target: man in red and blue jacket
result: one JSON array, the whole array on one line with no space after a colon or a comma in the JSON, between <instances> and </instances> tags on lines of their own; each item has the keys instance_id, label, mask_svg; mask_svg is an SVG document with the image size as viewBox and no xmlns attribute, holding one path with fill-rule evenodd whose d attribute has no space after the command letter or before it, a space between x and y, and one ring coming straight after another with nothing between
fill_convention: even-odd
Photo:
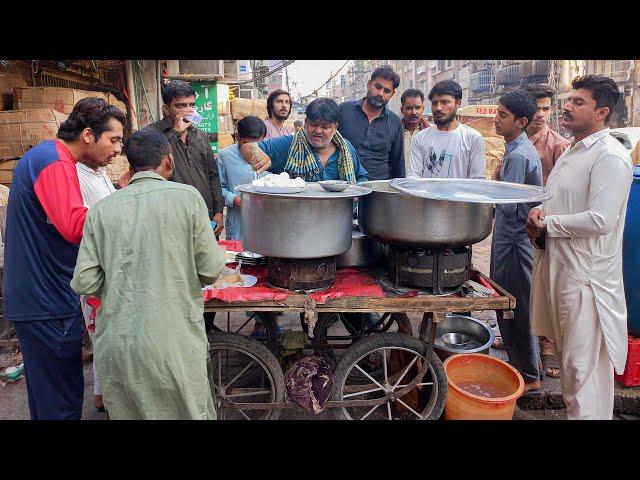
<instances>
[{"instance_id":1,"label":"man in red and blue jacket","mask_svg":"<svg viewBox=\"0 0 640 480\"><path fill-rule=\"evenodd\" d=\"M89 159L104 161L121 153L126 117L118 108L97 97L87 97L77 103L67 120L61 124L56 140L42 142L25 153L15 167L8 203L5 249L5 265L3 281L4 317L13 322L23 354L31 419L81 419L84 386L82 360L82 322L79 309L79 298L70 287L87 210L83 203L75 163Z\"/></svg>"}]
</instances>

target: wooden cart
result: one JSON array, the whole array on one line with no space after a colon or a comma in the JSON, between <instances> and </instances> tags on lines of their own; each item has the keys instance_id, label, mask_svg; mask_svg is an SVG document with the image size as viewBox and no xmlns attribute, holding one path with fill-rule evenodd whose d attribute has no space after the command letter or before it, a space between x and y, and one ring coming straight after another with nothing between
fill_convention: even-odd
<instances>
[{"instance_id":1,"label":"wooden cart","mask_svg":"<svg viewBox=\"0 0 640 480\"><path fill-rule=\"evenodd\" d=\"M205 312L217 312L215 323L209 330L212 381L219 418L276 419L282 409L299 408L297 404L285 402L284 376L275 355L277 347L273 342L276 312L299 312L311 326L315 324L314 338L323 337L312 344L316 354L324 356L333 349L332 340L353 340L335 367L333 390L330 400L324 404L333 418L346 419L387 418L438 419L442 413L446 396L446 375L439 359L433 352L437 325L449 313L495 310L499 318L513 318L515 298L480 272L476 272L499 294L494 297L431 296L375 298L346 296L317 305L309 294L293 294L283 301L265 301L230 303L213 300L205 303ZM315 320L329 318L326 314L345 313L386 312L375 326L359 329L354 335L337 337L324 335ZM262 315L267 332L262 343L239 332L236 327L228 332L230 312L268 312L268 316ZM423 313L417 337L406 331L407 313ZM398 332L389 333L389 329L395 323Z\"/></svg>"}]
</instances>

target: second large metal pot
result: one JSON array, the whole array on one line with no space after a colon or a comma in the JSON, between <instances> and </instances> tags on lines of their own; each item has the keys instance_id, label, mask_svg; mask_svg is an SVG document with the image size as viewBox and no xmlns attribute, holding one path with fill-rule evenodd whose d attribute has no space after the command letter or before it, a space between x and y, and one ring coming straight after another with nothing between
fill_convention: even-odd
<instances>
[{"instance_id":1,"label":"second large metal pot","mask_svg":"<svg viewBox=\"0 0 640 480\"><path fill-rule=\"evenodd\" d=\"M307 259L327 257L339 255L350 249L352 237L353 197L365 195L371 190L352 185L344 192L325 192L318 185L308 184L306 190L300 194L284 195L263 194L254 192L249 184L236 187L241 193L241 221L242 229L241 240L245 249L271 257L299 259Z\"/></svg>"},{"instance_id":2,"label":"second large metal pot","mask_svg":"<svg viewBox=\"0 0 640 480\"><path fill-rule=\"evenodd\" d=\"M492 223L493 205L489 204L435 200L421 198L395 191L389 186L389 180L365 182L361 185L371 188L374 192L358 200L358 216L360 227L365 234L385 243L413 246L462 246L469 245L482 241L491 233Z\"/></svg>"}]
</instances>

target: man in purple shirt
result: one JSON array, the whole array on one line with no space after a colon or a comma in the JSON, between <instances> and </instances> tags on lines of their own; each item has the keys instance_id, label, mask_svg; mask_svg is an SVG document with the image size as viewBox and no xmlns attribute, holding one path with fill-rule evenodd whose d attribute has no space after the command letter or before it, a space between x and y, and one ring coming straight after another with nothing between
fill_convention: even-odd
<instances>
[{"instance_id":1,"label":"man in purple shirt","mask_svg":"<svg viewBox=\"0 0 640 480\"><path fill-rule=\"evenodd\" d=\"M286 91L278 89L271 92L267 99L267 110L269 118L263 121L267 128L267 134L265 139L274 138L290 134L289 130L284 126L284 122L289 118L291 111L291 103L290 94Z\"/></svg>"}]
</instances>

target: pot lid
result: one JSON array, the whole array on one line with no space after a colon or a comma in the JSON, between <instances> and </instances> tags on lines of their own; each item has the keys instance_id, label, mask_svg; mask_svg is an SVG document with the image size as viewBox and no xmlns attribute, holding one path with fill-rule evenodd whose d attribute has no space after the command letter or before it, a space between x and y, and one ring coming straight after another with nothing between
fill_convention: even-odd
<instances>
[{"instance_id":1,"label":"pot lid","mask_svg":"<svg viewBox=\"0 0 640 480\"><path fill-rule=\"evenodd\" d=\"M247 193L258 195L266 195L286 198L303 199L320 199L353 198L363 196L371 193L373 191L370 188L359 185L350 185L344 191L338 192L331 192L325 190L315 182L308 182L304 191L297 193L269 193L257 192L251 184L245 184L235 187L238 192Z\"/></svg>"},{"instance_id":2,"label":"pot lid","mask_svg":"<svg viewBox=\"0 0 640 480\"><path fill-rule=\"evenodd\" d=\"M478 179L442 178L398 178L390 181L391 188L403 193L427 199L474 203L493 204L524 203L540 203L552 197L551 193L543 187L508 182Z\"/></svg>"}]
</instances>

